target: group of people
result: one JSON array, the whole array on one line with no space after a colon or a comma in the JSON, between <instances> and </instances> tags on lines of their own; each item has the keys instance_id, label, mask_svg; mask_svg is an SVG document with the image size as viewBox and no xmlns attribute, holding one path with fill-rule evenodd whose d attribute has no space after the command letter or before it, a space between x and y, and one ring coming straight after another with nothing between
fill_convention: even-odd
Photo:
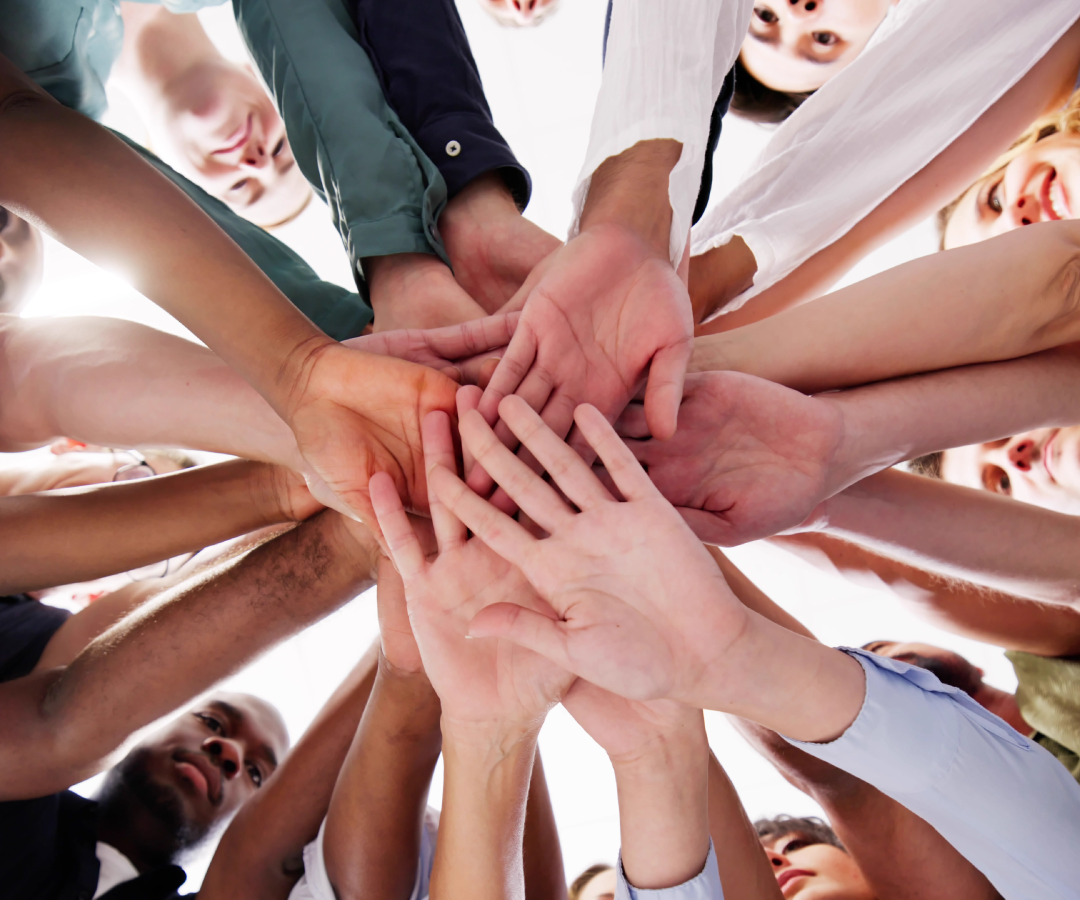
<instances>
[{"instance_id":1,"label":"group of people","mask_svg":"<svg viewBox=\"0 0 1080 900\"><path fill-rule=\"evenodd\" d=\"M9 898L172 898L182 889L186 854L219 837L199 897L215 897L591 900L1074 898L1080 895L1080 571L1070 534L1080 527L1080 407L1068 387L1080 373L1080 225L1080 9L1070 0L1021 7L1003 0L611 0L602 36L603 77L566 242L523 217L533 184L494 124L454 0L232 0L253 67L225 61L191 14L203 0L0 0L0 451L55 445L55 464L4 473L0 512L6 554L0 572L0 893ZM762 539L858 583L887 587L939 626L1006 649L1020 687L1009 695L956 653L873 634L862 648L830 648L759 589L718 549ZM376 584L380 635L293 747L280 713L259 697L212 691L225 677ZM558 703L608 753L618 787L621 853L568 884L536 736ZM117 319L19 319L41 275L41 230L98 264L116 267L206 346ZM702 710L719 711L829 818L751 820L707 740ZM314 200L326 203L356 278L356 292L324 282L271 232ZM733 193L711 205L712 157L729 114L778 124L762 157ZM938 210L943 251L827 293L863 254ZM100 125L111 77L141 111L150 149ZM537 23L557 7L543 0L481 1L504 22ZM40 598L75 584L91 602L74 615ZM237 460L197 467L176 448L232 454ZM438 758L446 767L439 813L427 806ZM106 772L94 800L69 789Z\"/></svg>"}]
</instances>

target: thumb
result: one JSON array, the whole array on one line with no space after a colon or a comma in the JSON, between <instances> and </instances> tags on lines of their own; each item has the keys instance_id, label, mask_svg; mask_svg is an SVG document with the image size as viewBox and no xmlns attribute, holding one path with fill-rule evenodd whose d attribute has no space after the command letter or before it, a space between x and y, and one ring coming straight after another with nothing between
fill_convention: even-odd
<instances>
[{"instance_id":1,"label":"thumb","mask_svg":"<svg viewBox=\"0 0 1080 900\"><path fill-rule=\"evenodd\" d=\"M653 437L662 440L670 439L676 431L678 414L683 395L684 383L693 348L693 339L689 338L669 345L656 352L651 362L644 400L646 424Z\"/></svg>"},{"instance_id":2,"label":"thumb","mask_svg":"<svg viewBox=\"0 0 1080 900\"><path fill-rule=\"evenodd\" d=\"M496 637L505 639L537 653L564 669L571 671L567 646L568 639L563 622L533 610L511 603L496 603L481 610L472 620L469 627L469 635L473 637Z\"/></svg>"}]
</instances>

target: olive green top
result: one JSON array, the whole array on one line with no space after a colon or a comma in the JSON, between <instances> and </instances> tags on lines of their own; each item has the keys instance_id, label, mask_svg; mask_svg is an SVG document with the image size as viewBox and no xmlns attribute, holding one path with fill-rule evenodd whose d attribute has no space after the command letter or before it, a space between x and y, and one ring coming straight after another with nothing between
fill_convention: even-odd
<instances>
[{"instance_id":1,"label":"olive green top","mask_svg":"<svg viewBox=\"0 0 1080 900\"><path fill-rule=\"evenodd\" d=\"M1018 678L1017 701L1021 714L1034 730L1032 739L1047 749L1080 781L1080 657L1047 658L1019 651L1009 651L1005 654L1012 664Z\"/></svg>"}]
</instances>

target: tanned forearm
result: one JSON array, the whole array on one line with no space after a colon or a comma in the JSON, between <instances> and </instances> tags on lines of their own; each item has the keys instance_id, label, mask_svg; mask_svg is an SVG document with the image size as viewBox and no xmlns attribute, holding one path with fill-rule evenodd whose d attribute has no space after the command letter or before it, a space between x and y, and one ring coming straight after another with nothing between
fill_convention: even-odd
<instances>
[{"instance_id":1,"label":"tanned forearm","mask_svg":"<svg viewBox=\"0 0 1080 900\"><path fill-rule=\"evenodd\" d=\"M0 798L6 800L40 796L64 789L102 770L128 737L247 664L263 652L342 605L372 583L377 550L375 542L360 526L326 512L213 572L210 577L162 594L97 638L67 667L36 673L0 686L0 715L7 724L0 745Z\"/></svg>"},{"instance_id":2,"label":"tanned forearm","mask_svg":"<svg viewBox=\"0 0 1080 900\"><path fill-rule=\"evenodd\" d=\"M273 466L237 460L147 479L0 498L0 539L5 549L5 563L0 578L0 592L9 594L89 580L125 571L206 547L257 529L290 520L292 514L284 507ZM53 553L42 550L50 545L63 549Z\"/></svg>"},{"instance_id":3,"label":"tanned forearm","mask_svg":"<svg viewBox=\"0 0 1080 900\"><path fill-rule=\"evenodd\" d=\"M523 864L526 900L566 900L567 888L560 843L553 810L539 750L535 757L527 801L523 843Z\"/></svg>"},{"instance_id":4,"label":"tanned forearm","mask_svg":"<svg viewBox=\"0 0 1080 900\"><path fill-rule=\"evenodd\" d=\"M730 332L698 338L689 371L729 369L755 375L810 393L968 364L1012 359L1080 340L1080 222L1059 221L1017 230L981 243L915 260L805 305Z\"/></svg>"},{"instance_id":5,"label":"tanned forearm","mask_svg":"<svg viewBox=\"0 0 1080 900\"><path fill-rule=\"evenodd\" d=\"M324 849L327 871L338 900L373 897L389 900L408 900L414 887L429 786L440 752L440 703L425 674L397 672L382 658L372 695L337 780L327 816Z\"/></svg>"},{"instance_id":6,"label":"tanned forearm","mask_svg":"<svg viewBox=\"0 0 1080 900\"><path fill-rule=\"evenodd\" d=\"M378 643L370 648L323 707L266 786L246 802L221 839L198 895L201 900L246 900L286 900L303 871L302 848L314 840L328 808L338 776L375 683L378 658Z\"/></svg>"}]
</instances>

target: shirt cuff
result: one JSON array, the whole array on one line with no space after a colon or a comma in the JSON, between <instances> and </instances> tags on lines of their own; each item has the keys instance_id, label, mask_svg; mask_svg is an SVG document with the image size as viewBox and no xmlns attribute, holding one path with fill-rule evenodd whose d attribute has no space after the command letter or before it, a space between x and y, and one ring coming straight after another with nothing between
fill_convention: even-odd
<instances>
[{"instance_id":1,"label":"shirt cuff","mask_svg":"<svg viewBox=\"0 0 1080 900\"><path fill-rule=\"evenodd\" d=\"M436 165L447 184L448 198L452 198L477 177L491 171L500 171L519 209L524 209L531 196L531 180L526 170L522 167L493 123L485 117L454 114L427 123L413 136L425 153Z\"/></svg>"},{"instance_id":2,"label":"shirt cuff","mask_svg":"<svg viewBox=\"0 0 1080 900\"><path fill-rule=\"evenodd\" d=\"M714 846L710 838L708 854L702 871L696 876L688 881L674 887L657 889L639 889L631 885L627 879L623 868L621 852L617 864L617 881L615 900L723 900L723 892L719 876Z\"/></svg>"}]
</instances>

